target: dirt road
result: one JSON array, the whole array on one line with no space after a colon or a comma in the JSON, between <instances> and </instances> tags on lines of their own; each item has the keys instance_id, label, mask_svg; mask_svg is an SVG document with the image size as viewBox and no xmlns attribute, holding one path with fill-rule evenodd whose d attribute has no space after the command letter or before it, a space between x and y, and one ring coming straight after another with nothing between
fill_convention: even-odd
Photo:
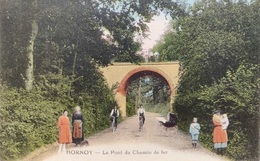
<instances>
[{"instance_id":1,"label":"dirt road","mask_svg":"<svg viewBox=\"0 0 260 161\"><path fill-rule=\"evenodd\" d=\"M37 161L123 161L121 160L128 161L226 161L229 160L217 155L198 145L196 149L192 148L190 138L188 135L174 129L166 132L164 128L158 124L156 118L160 115L153 113L147 113L146 115L145 130L140 132L138 128L138 120L137 116L130 117L118 125L118 129L113 133L111 129L107 129L97 134L87 138L90 144L89 146L75 147L72 144L68 147L66 152L58 153L57 146L55 149L40 155L39 157L32 160Z\"/></svg>"}]
</instances>

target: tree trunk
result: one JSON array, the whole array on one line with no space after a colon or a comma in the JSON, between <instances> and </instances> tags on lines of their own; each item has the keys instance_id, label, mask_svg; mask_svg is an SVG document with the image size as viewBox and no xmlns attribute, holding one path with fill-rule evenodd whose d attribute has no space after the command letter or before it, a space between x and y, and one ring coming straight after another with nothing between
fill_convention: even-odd
<instances>
[{"instance_id":1,"label":"tree trunk","mask_svg":"<svg viewBox=\"0 0 260 161\"><path fill-rule=\"evenodd\" d=\"M33 20L32 23L32 33L31 38L29 43L27 52L28 62L28 67L26 72L26 76L25 85L26 90L31 90L33 85L34 76L33 74L34 54L34 42L38 33L38 24L36 20Z\"/></svg>"}]
</instances>

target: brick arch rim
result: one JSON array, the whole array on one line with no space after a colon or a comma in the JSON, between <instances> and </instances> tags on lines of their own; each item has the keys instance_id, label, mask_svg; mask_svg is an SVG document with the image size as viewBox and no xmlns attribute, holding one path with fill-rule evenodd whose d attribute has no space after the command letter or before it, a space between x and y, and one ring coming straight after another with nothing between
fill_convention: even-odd
<instances>
[{"instance_id":1,"label":"brick arch rim","mask_svg":"<svg viewBox=\"0 0 260 161\"><path fill-rule=\"evenodd\" d=\"M120 81L118 89L117 87L117 92L124 96L126 96L126 90L125 90L127 85L126 84L131 77L135 74L140 72L149 71L155 73L159 75L167 81L165 82L167 82L170 89L170 96L172 97L174 92L173 91L174 88L171 80L169 76L159 69L158 68L144 67L141 67L134 69L128 72L121 81Z\"/></svg>"}]
</instances>

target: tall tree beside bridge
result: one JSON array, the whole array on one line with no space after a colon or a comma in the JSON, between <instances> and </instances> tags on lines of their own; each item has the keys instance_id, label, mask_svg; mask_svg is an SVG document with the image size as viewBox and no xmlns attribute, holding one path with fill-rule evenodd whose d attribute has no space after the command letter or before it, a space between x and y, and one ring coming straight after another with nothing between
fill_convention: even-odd
<instances>
[{"instance_id":1,"label":"tall tree beside bridge","mask_svg":"<svg viewBox=\"0 0 260 161\"><path fill-rule=\"evenodd\" d=\"M254 159L258 156L259 146L255 144L258 132L257 130L251 130L257 127L259 112L259 78L259 64L260 58L259 56L260 50L259 46L260 42L259 38L260 20L259 12L260 2L259 0L250 3L246 1L215 1L201 0L196 3L188 10L189 14L173 22L173 31L166 35L163 42L156 47L161 49L160 53L164 53L164 58L170 59L175 57L181 62L181 76L175 101L174 108L178 114L181 124L185 130L194 116L198 116L203 125L202 130L205 134L202 135L201 141L209 147L212 147L211 138L211 116L213 111L219 108L228 113L233 123L230 127L230 143L227 154L236 160ZM243 114L243 118L250 118L251 123L243 121L238 117L241 111ZM247 87L251 92L245 92L243 96L240 92L245 90ZM222 90L216 88L221 87L226 86ZM242 106L241 102L248 102ZM231 80L237 83L232 84ZM236 144L243 142L245 144Z\"/></svg>"},{"instance_id":2,"label":"tall tree beside bridge","mask_svg":"<svg viewBox=\"0 0 260 161\"><path fill-rule=\"evenodd\" d=\"M3 82L15 87L23 87L29 90L32 88L33 79L34 51L34 43L36 36L38 32L38 28L36 19L37 7L37 0L26 0L22 1L12 0L9 1L5 0L1 0L1 40L1 44L2 48L1 53L1 78Z\"/></svg>"},{"instance_id":3,"label":"tall tree beside bridge","mask_svg":"<svg viewBox=\"0 0 260 161\"><path fill-rule=\"evenodd\" d=\"M135 62L139 59L135 54L140 44L134 41L135 33L142 34L148 29L144 22L149 22L153 15L157 14L159 10L164 10L170 14L177 16L184 13L179 5L169 0L165 1L153 0L138 2L133 0L117 1L105 1L101 0L95 1L87 0L83 1L79 0L75 1L69 0L23 0L1 0L3 8L3 17L1 21L4 35L2 35L3 41L1 65L3 69L1 75L5 83L12 86L23 87L30 89L32 85L33 75L41 73L56 72L58 70L71 75L75 69L81 65L76 62L80 59L90 60L100 65L105 65L109 64L111 60L119 55L123 55L127 54L131 62Z\"/></svg>"}]
</instances>

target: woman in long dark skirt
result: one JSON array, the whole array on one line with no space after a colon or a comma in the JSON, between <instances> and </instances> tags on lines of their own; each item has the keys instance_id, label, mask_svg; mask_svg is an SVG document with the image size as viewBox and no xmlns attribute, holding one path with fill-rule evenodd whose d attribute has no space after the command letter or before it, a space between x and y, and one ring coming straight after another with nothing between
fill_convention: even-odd
<instances>
[{"instance_id":1,"label":"woman in long dark skirt","mask_svg":"<svg viewBox=\"0 0 260 161\"><path fill-rule=\"evenodd\" d=\"M83 115L79 106L76 106L75 109L75 111L72 116L72 123L73 127L72 132L72 143L75 143L76 145L76 146L80 144L83 140L84 142L84 120Z\"/></svg>"}]
</instances>

